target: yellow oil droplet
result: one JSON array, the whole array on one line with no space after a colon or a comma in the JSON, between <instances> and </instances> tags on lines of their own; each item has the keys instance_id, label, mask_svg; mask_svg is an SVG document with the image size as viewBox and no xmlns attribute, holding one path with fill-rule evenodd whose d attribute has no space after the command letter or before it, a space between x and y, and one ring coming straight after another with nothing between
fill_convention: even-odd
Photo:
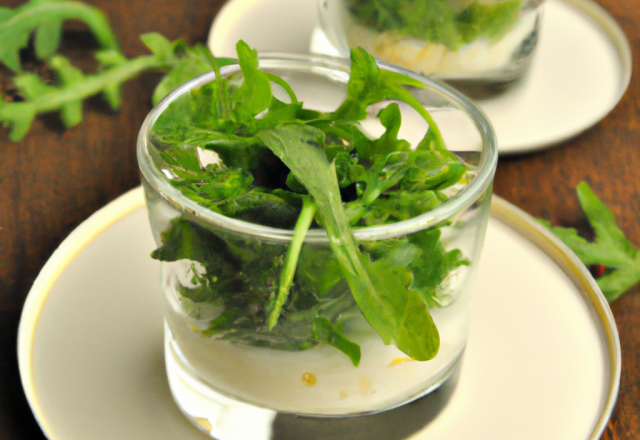
<instances>
[{"instance_id":1,"label":"yellow oil droplet","mask_svg":"<svg viewBox=\"0 0 640 440\"><path fill-rule=\"evenodd\" d=\"M358 379L359 379L359 383L360 393L363 395L367 394L367 392L371 390L372 386L372 382L371 382L370 378L369 378L365 376L359 376Z\"/></svg>"},{"instance_id":2,"label":"yellow oil droplet","mask_svg":"<svg viewBox=\"0 0 640 440\"><path fill-rule=\"evenodd\" d=\"M342 399L346 398L347 396L347 392L345 390L341 390L340 392L339 390L339 398Z\"/></svg>"},{"instance_id":3,"label":"yellow oil droplet","mask_svg":"<svg viewBox=\"0 0 640 440\"><path fill-rule=\"evenodd\" d=\"M194 420L206 430L208 431L212 431L213 430L213 426L211 424L208 419L199 417L194 417Z\"/></svg>"},{"instance_id":4,"label":"yellow oil droplet","mask_svg":"<svg viewBox=\"0 0 640 440\"><path fill-rule=\"evenodd\" d=\"M395 365L400 363L409 361L413 361L413 359L407 358L396 358L389 364L390 366Z\"/></svg>"},{"instance_id":5,"label":"yellow oil droplet","mask_svg":"<svg viewBox=\"0 0 640 440\"><path fill-rule=\"evenodd\" d=\"M302 376L302 380L305 385L309 387L311 387L315 385L317 381L316 376L312 373L308 372L304 372Z\"/></svg>"},{"instance_id":6,"label":"yellow oil droplet","mask_svg":"<svg viewBox=\"0 0 640 440\"><path fill-rule=\"evenodd\" d=\"M190 327L194 332L199 332L199 330L196 326L191 324Z\"/></svg>"}]
</instances>

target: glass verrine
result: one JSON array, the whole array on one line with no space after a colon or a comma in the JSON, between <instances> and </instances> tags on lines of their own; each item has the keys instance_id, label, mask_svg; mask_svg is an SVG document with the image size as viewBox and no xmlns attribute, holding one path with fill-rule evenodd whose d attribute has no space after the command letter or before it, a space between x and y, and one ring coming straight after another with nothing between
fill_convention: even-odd
<instances>
[{"instance_id":1,"label":"glass verrine","mask_svg":"<svg viewBox=\"0 0 640 440\"><path fill-rule=\"evenodd\" d=\"M162 293L165 304L165 354L171 389L179 406L190 419L218 439L234 438L219 431L226 422L249 412L269 424L274 414L281 413L323 417L351 417L397 407L435 390L456 368L465 347L473 286L488 217L492 182L497 160L496 138L487 119L471 102L450 87L395 66L379 63L381 69L407 75L425 86L406 88L431 114L449 151L456 155L468 168L459 182L441 193L432 210L400 221L379 226L354 228L352 232L361 253L382 272L391 263L407 270L407 289L417 286L428 292L426 301L440 338L439 352L431 361L416 361L383 340L362 315L332 251L326 232L321 228L310 229L304 238L289 298L273 331L266 326L269 304L278 285L287 252L294 234L291 229L273 226L283 222L270 217L269 209L252 214L260 223L224 216L195 202L170 183L176 176L161 155L163 147L153 135L154 124L170 106L179 106L189 116L189 102L215 80L215 73L204 74L176 89L149 113L138 138L138 157L152 231L160 250L171 248L173 258L162 258ZM345 97L350 68L349 60L326 57L268 53L260 57L260 68L287 81L306 108L333 112ZM333 343L318 337L317 315L341 329L342 334L361 348L359 366ZM416 146L430 126L412 107L400 104L402 126L398 136ZM364 131L376 136L385 130L375 116L390 101L371 107L369 117L360 123ZM270 158L257 167L267 174L255 178L264 184L282 168ZM224 66L219 73L238 85L243 79L239 65ZM210 156L204 144L196 147L200 166L220 160L220 156ZM284 101L288 99L286 91L275 86L274 94ZM389 249L397 249L392 263L389 259ZM407 212L417 207L404 205Z\"/></svg>"},{"instance_id":2,"label":"glass verrine","mask_svg":"<svg viewBox=\"0 0 640 440\"><path fill-rule=\"evenodd\" d=\"M348 56L349 48L360 46L379 59L431 76L444 80L472 96L482 96L497 93L523 76L528 68L537 43L542 13L542 0L318 0L321 27L330 41L342 55Z\"/></svg>"}]
</instances>

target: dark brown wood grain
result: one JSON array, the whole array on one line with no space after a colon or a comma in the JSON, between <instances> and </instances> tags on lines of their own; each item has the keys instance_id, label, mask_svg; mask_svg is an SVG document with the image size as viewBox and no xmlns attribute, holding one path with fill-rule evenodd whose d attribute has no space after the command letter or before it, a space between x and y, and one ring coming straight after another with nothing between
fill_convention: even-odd
<instances>
[{"instance_id":1,"label":"dark brown wood grain","mask_svg":"<svg viewBox=\"0 0 640 440\"><path fill-rule=\"evenodd\" d=\"M150 108L150 95L159 77L155 74L147 74L128 83L123 90L125 104L118 113L111 110L97 97L85 104L84 123L68 131L63 130L57 116L39 117L25 140L15 145L6 139L7 130L0 130L0 439L31 439L44 438L31 413L21 388L16 359L16 339L19 316L30 286L49 256L67 235L93 212L129 189L140 184L135 157L135 141L140 124ZM640 245L640 75L640 0L599 0L601 4L619 21L630 41L634 59L634 72L629 89L617 108L595 127L563 145L537 153L500 159L494 187L496 193L533 215L550 220L556 225L575 226L588 235L589 230L574 193L575 185L585 179L613 210L625 232L636 245ZM192 0L179 2L167 0L91 0L109 17L127 55L132 56L146 52L137 35L156 30L171 39L182 37L191 42L205 42L211 21L225 0ZM636 287L612 305L622 344L623 370L618 401L603 440L640 439L640 288ZM70 23L61 50L84 68L92 68L90 52L96 45L81 24ZM11 88L8 71L0 70L0 89L7 97ZM16 0L2 0L2 6L13 7L23 2Z\"/></svg>"},{"instance_id":2,"label":"dark brown wood grain","mask_svg":"<svg viewBox=\"0 0 640 440\"><path fill-rule=\"evenodd\" d=\"M157 74L146 74L126 84L123 90L124 105L119 112L114 112L99 98L90 100L84 107L84 120L80 126L64 132L58 117L54 115L38 118L26 139L16 145L6 140L7 130L0 131L0 439L33 439L44 438L30 411L22 390L17 367L16 348L17 329L22 306L32 283L49 256L69 233L95 211L121 194L140 184L135 154L136 138L140 125L151 107L150 98L158 79ZM178 2L167 0L141 1L119 0L97 0L88 2L102 9L109 18L126 54L132 56L148 52L137 37L142 33L156 31L171 39L184 38L192 43L205 41L213 18L224 0L193 0ZM92 69L91 50L97 48L91 36L81 24L69 22L61 50L83 68ZM12 7L23 2L15 0L3 0L0 5ZM8 74L3 70L1 87L6 91Z\"/></svg>"}]
</instances>

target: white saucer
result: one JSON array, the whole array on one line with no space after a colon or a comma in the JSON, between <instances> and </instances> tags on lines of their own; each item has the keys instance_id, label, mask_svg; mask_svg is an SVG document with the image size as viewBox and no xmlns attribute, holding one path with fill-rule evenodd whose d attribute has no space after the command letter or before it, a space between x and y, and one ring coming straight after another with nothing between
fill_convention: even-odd
<instances>
[{"instance_id":1,"label":"white saucer","mask_svg":"<svg viewBox=\"0 0 640 440\"><path fill-rule=\"evenodd\" d=\"M613 18L591 0L546 0L539 44L529 73L519 86L496 98L476 101L492 122L497 134L499 149L502 154L524 153L556 145L582 132L597 123L615 107L627 89L631 75L631 51L625 35ZM235 57L235 44L240 38L259 50L273 50L304 53L311 51L331 55L339 54L317 28L316 0L229 0L215 18L209 37L209 47L216 56Z\"/></svg>"},{"instance_id":2,"label":"white saucer","mask_svg":"<svg viewBox=\"0 0 640 440\"><path fill-rule=\"evenodd\" d=\"M480 267L469 340L457 385L447 406L412 439L573 440L598 439L605 427L616 398L620 374L620 356L618 336L609 307L591 277L574 255L521 211L496 196L492 204L492 214ZM93 215L73 232L47 262L29 294L21 318L18 343L20 374L27 398L42 429L49 439L202 439L207 438L186 420L171 398L164 371L162 302L160 297L158 267L148 254L155 248L147 222L141 188L129 192Z\"/></svg>"}]
</instances>

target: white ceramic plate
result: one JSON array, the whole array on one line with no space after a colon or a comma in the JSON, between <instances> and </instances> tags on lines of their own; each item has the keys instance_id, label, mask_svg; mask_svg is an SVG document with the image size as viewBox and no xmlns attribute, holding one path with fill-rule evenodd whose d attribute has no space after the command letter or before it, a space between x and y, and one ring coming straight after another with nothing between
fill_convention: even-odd
<instances>
[{"instance_id":1,"label":"white ceramic plate","mask_svg":"<svg viewBox=\"0 0 640 440\"><path fill-rule=\"evenodd\" d=\"M589 0L546 0L539 43L529 74L519 86L496 98L476 101L493 123L497 135L500 153L507 154L530 152L558 144L582 132L597 123L613 109L626 91L631 75L631 53L627 39L615 20L596 4ZM273 50L304 53L311 51L331 55L339 54L317 27L316 0L229 0L216 17L209 36L209 47L216 56L235 57L235 44L240 38L259 50Z\"/></svg>"},{"instance_id":2,"label":"white ceramic plate","mask_svg":"<svg viewBox=\"0 0 640 440\"><path fill-rule=\"evenodd\" d=\"M598 439L606 425L617 394L620 372L619 342L611 312L592 278L573 254L521 211L495 197L481 264L468 345L460 371L460 378L448 404L414 439L571 440ZM27 298L20 323L18 344L20 373L27 398L42 429L50 439L205 439L204 435L187 421L172 400L164 370L162 302L159 291L159 268L148 254L155 248L147 221L142 192L140 187L114 201L85 221L63 242L43 268Z\"/></svg>"}]
</instances>

